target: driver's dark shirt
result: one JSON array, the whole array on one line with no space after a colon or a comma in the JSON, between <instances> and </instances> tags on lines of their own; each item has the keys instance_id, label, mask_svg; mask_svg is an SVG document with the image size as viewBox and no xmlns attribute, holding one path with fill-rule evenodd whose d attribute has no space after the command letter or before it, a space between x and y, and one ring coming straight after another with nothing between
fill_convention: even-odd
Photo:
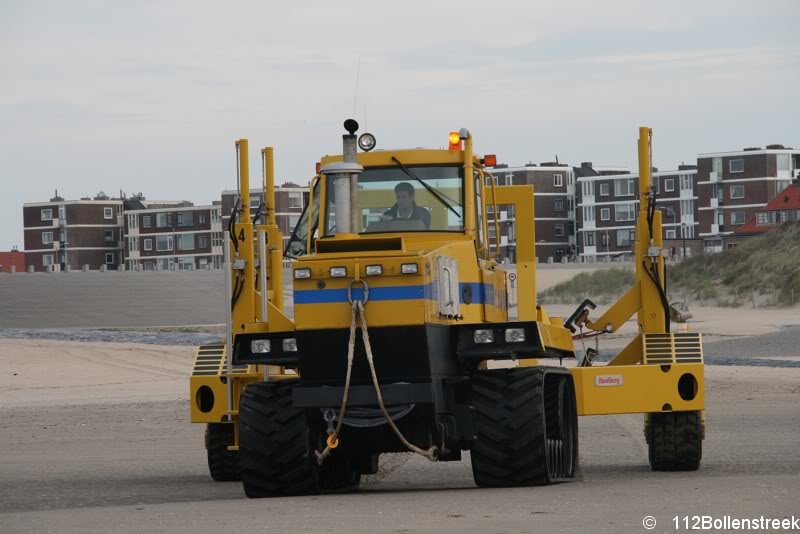
<instances>
[{"instance_id":1,"label":"driver's dark shirt","mask_svg":"<svg viewBox=\"0 0 800 534\"><path fill-rule=\"evenodd\" d=\"M423 222L426 230L430 230L431 217L430 212L426 209L415 204L412 205L411 217L400 217L398 214L399 208L396 203L382 215L389 216L395 220L419 220Z\"/></svg>"}]
</instances>

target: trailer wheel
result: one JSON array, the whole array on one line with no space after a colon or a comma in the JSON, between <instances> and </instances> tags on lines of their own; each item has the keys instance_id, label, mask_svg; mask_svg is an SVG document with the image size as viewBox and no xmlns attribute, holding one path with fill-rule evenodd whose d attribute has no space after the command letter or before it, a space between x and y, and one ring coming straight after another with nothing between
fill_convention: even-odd
<instances>
[{"instance_id":1,"label":"trailer wheel","mask_svg":"<svg viewBox=\"0 0 800 534\"><path fill-rule=\"evenodd\" d=\"M702 456L702 443L700 414L696 411L690 412L677 412L651 413L648 418L647 433L649 448L649 463L653 471L693 471L698 469Z\"/></svg>"},{"instance_id":2,"label":"trailer wheel","mask_svg":"<svg viewBox=\"0 0 800 534\"><path fill-rule=\"evenodd\" d=\"M298 380L279 380L281 381L255 383L248 385L241 395L240 406L240 444L243 486L246 496L253 498L287 495L299 495L317 493L319 488L308 445L308 429L303 409L292 407L291 393Z\"/></svg>"},{"instance_id":3,"label":"trailer wheel","mask_svg":"<svg viewBox=\"0 0 800 534\"><path fill-rule=\"evenodd\" d=\"M238 452L228 451L227 447L234 444L234 424L218 423L211 423L206 425L205 436L205 444L210 475L214 481L241 481L241 471L240 458Z\"/></svg>"},{"instance_id":4,"label":"trailer wheel","mask_svg":"<svg viewBox=\"0 0 800 534\"><path fill-rule=\"evenodd\" d=\"M472 397L476 439L470 452L474 479L478 486L487 487L530 486L574 479L578 461L577 418L573 384L571 375L556 368L536 367L487 370L478 371L472 377Z\"/></svg>"}]
</instances>

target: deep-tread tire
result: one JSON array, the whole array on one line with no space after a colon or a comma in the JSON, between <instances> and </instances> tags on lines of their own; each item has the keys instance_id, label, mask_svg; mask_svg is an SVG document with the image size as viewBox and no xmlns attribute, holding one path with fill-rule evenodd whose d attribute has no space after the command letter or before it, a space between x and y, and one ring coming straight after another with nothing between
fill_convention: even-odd
<instances>
[{"instance_id":1,"label":"deep-tread tire","mask_svg":"<svg viewBox=\"0 0 800 534\"><path fill-rule=\"evenodd\" d=\"M206 426L205 435L205 444L210 475L214 481L241 481L241 468L239 452L228 451L227 447L234 444L234 429L233 424L219 423L211 423Z\"/></svg>"},{"instance_id":2,"label":"deep-tread tire","mask_svg":"<svg viewBox=\"0 0 800 534\"><path fill-rule=\"evenodd\" d=\"M649 463L653 471L693 471L698 469L702 456L701 420L699 412L680 412L650 413L647 427L649 448Z\"/></svg>"},{"instance_id":3,"label":"deep-tread tire","mask_svg":"<svg viewBox=\"0 0 800 534\"><path fill-rule=\"evenodd\" d=\"M568 479L573 477L577 463L577 430L573 404L573 414L567 424L573 425L568 435L571 440L569 470L566 476L554 477L548 470L548 459L547 448L549 444L546 434L545 399L545 374L543 368L512 368L479 371L472 375L472 399L476 439L471 450L473 476L477 485L483 487L498 487L544 485L556 478ZM546 402L552 408L558 407L558 403Z\"/></svg>"},{"instance_id":4,"label":"deep-tread tire","mask_svg":"<svg viewBox=\"0 0 800 534\"><path fill-rule=\"evenodd\" d=\"M291 393L298 380L281 380L270 382L261 382L248 385L241 395L240 406L240 448L243 486L246 496L253 498L288 495L300 495L318 493L319 487L308 445L308 427L303 409L292 407Z\"/></svg>"}]
</instances>

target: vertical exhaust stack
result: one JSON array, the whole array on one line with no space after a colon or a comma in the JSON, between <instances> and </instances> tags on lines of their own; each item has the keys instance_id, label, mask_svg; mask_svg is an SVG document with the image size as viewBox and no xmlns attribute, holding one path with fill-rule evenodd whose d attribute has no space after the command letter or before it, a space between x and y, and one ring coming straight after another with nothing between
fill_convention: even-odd
<instances>
[{"instance_id":1,"label":"vertical exhaust stack","mask_svg":"<svg viewBox=\"0 0 800 534\"><path fill-rule=\"evenodd\" d=\"M357 142L355 133L358 128L358 123L354 119L349 119L343 124L348 133L343 136L343 161L329 164L322 168L320 172L328 178L328 184L333 181L335 212L336 235L350 235L358 232L358 224L357 179L359 174L363 171L363 167L357 163Z\"/></svg>"}]
</instances>

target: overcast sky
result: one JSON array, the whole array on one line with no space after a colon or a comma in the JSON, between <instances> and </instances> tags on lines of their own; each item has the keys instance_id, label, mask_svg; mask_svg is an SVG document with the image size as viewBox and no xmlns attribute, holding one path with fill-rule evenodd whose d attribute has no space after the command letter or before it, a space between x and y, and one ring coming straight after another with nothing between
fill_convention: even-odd
<instances>
[{"instance_id":1,"label":"overcast sky","mask_svg":"<svg viewBox=\"0 0 800 534\"><path fill-rule=\"evenodd\" d=\"M695 160L696 154L777 143L800 147L800 1L591 1L441 2L433 1L283 2L53 1L0 0L0 251L22 243L22 202L49 200L55 188L69 200L103 191L109 194L143 192L146 197L210 203L225 188L235 188L235 138L250 138L253 169L258 167L258 147L275 146L278 181L307 182L320 155L341 151L341 122L354 114L377 138L379 147L444 147L450 129L470 128L479 152L496 153L500 162L512 164L553 160L635 166L637 126L654 127L654 164L664 171Z\"/></svg>"}]
</instances>

